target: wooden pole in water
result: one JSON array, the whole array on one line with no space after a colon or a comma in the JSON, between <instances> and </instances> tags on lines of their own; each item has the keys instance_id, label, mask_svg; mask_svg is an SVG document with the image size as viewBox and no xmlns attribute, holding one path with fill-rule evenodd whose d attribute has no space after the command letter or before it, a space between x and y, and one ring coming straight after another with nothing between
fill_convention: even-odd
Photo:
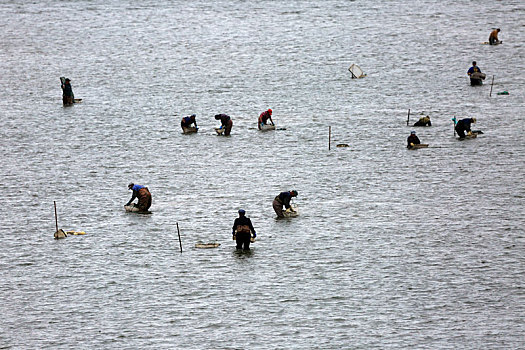
<instances>
[{"instance_id":1,"label":"wooden pole in water","mask_svg":"<svg viewBox=\"0 0 525 350\"><path fill-rule=\"evenodd\" d=\"M407 124L408 127L409 125L409 121L410 113L410 109L408 109Z\"/></svg>"},{"instance_id":2,"label":"wooden pole in water","mask_svg":"<svg viewBox=\"0 0 525 350\"><path fill-rule=\"evenodd\" d=\"M176 223L178 235L180 246L180 251L182 254L182 246L180 232L178 222Z\"/></svg>"},{"instance_id":3,"label":"wooden pole in water","mask_svg":"<svg viewBox=\"0 0 525 350\"><path fill-rule=\"evenodd\" d=\"M58 227L57 212L56 205L56 201L54 201L54 205L55 217L56 228L56 232L58 232Z\"/></svg>"},{"instance_id":4,"label":"wooden pole in water","mask_svg":"<svg viewBox=\"0 0 525 350\"><path fill-rule=\"evenodd\" d=\"M491 95L493 87L494 79L494 74L493 76L491 85L490 94L489 92L489 97L491 97Z\"/></svg>"},{"instance_id":5,"label":"wooden pole in water","mask_svg":"<svg viewBox=\"0 0 525 350\"><path fill-rule=\"evenodd\" d=\"M331 126L329 126L329 143L328 147L329 145L329 151L331 148Z\"/></svg>"},{"instance_id":6,"label":"wooden pole in water","mask_svg":"<svg viewBox=\"0 0 525 350\"><path fill-rule=\"evenodd\" d=\"M453 122L453 127L454 133L454 137L456 137L456 133L455 129L456 123L456 118L454 115Z\"/></svg>"}]
</instances>

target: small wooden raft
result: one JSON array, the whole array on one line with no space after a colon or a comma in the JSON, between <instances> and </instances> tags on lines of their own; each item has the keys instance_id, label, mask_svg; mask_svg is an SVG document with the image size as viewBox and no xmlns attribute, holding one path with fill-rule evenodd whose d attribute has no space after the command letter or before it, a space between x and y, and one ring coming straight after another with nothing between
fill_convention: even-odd
<instances>
[{"instance_id":1,"label":"small wooden raft","mask_svg":"<svg viewBox=\"0 0 525 350\"><path fill-rule=\"evenodd\" d=\"M195 244L195 248L204 249L216 248L220 246L220 243L211 242L209 243L197 243Z\"/></svg>"}]
</instances>

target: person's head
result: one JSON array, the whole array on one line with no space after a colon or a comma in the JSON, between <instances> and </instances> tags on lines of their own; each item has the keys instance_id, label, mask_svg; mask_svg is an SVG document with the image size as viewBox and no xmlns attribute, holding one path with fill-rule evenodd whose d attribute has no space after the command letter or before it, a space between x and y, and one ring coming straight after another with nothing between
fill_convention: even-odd
<instances>
[{"instance_id":1,"label":"person's head","mask_svg":"<svg viewBox=\"0 0 525 350\"><path fill-rule=\"evenodd\" d=\"M476 64L476 61L473 61L472 64L474 66L476 66L477 62Z\"/></svg>"},{"instance_id":2,"label":"person's head","mask_svg":"<svg viewBox=\"0 0 525 350\"><path fill-rule=\"evenodd\" d=\"M194 121L195 121L196 115L194 114L193 113L190 117L191 120Z\"/></svg>"},{"instance_id":3,"label":"person's head","mask_svg":"<svg viewBox=\"0 0 525 350\"><path fill-rule=\"evenodd\" d=\"M245 211L244 209L240 209L239 208L238 213L240 217L245 216Z\"/></svg>"},{"instance_id":4,"label":"person's head","mask_svg":"<svg viewBox=\"0 0 525 350\"><path fill-rule=\"evenodd\" d=\"M299 193L295 190L291 190L293 191L290 191L290 193L292 197L296 197L298 194Z\"/></svg>"},{"instance_id":5,"label":"person's head","mask_svg":"<svg viewBox=\"0 0 525 350\"><path fill-rule=\"evenodd\" d=\"M471 118L471 122L474 123L476 123L476 118Z\"/></svg>"},{"instance_id":6,"label":"person's head","mask_svg":"<svg viewBox=\"0 0 525 350\"><path fill-rule=\"evenodd\" d=\"M128 189L132 189L134 185L134 183L129 183L128 185Z\"/></svg>"},{"instance_id":7,"label":"person's head","mask_svg":"<svg viewBox=\"0 0 525 350\"><path fill-rule=\"evenodd\" d=\"M215 114L215 119L218 120L221 118L221 115L217 114L216 116Z\"/></svg>"},{"instance_id":8,"label":"person's head","mask_svg":"<svg viewBox=\"0 0 525 350\"><path fill-rule=\"evenodd\" d=\"M65 81L65 83L70 83L71 80L68 78L66 78Z\"/></svg>"},{"instance_id":9,"label":"person's head","mask_svg":"<svg viewBox=\"0 0 525 350\"><path fill-rule=\"evenodd\" d=\"M497 28L497 32L500 32L500 28Z\"/></svg>"},{"instance_id":10,"label":"person's head","mask_svg":"<svg viewBox=\"0 0 525 350\"><path fill-rule=\"evenodd\" d=\"M416 135L416 132L415 131L411 131L410 135L411 134L412 135Z\"/></svg>"},{"instance_id":11,"label":"person's head","mask_svg":"<svg viewBox=\"0 0 525 350\"><path fill-rule=\"evenodd\" d=\"M272 114L272 109L268 109L268 112L271 116Z\"/></svg>"}]
</instances>

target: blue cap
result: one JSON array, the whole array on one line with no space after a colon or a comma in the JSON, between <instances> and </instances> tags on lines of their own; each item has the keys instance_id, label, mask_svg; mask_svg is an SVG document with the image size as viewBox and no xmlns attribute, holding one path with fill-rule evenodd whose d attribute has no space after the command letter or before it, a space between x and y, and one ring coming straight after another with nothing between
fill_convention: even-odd
<instances>
[{"instance_id":1,"label":"blue cap","mask_svg":"<svg viewBox=\"0 0 525 350\"><path fill-rule=\"evenodd\" d=\"M414 135L417 133L415 131L411 131L411 136L413 134Z\"/></svg>"},{"instance_id":2,"label":"blue cap","mask_svg":"<svg viewBox=\"0 0 525 350\"><path fill-rule=\"evenodd\" d=\"M240 214L245 214L245 210L243 209L239 209L238 212Z\"/></svg>"}]
</instances>

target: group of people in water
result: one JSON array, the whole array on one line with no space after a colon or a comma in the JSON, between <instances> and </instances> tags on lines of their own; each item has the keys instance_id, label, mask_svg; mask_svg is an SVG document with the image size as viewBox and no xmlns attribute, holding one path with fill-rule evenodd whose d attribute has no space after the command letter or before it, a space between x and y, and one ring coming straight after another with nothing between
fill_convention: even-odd
<instances>
[{"instance_id":1,"label":"group of people in water","mask_svg":"<svg viewBox=\"0 0 525 350\"><path fill-rule=\"evenodd\" d=\"M460 140L464 139L468 136L472 135L471 124L476 123L476 118L465 118L458 121L454 119L455 126L455 130L458 135ZM476 61L472 61L472 67L468 68L467 74L469 77L472 85L481 85L484 78L485 80L485 74L483 74L478 66ZM417 148L421 143L415 131L412 131L407 139L407 148ZM499 27L490 32L488 44L495 45L502 43L498 38L498 33L501 31ZM430 116L426 116L419 119L413 126L431 126Z\"/></svg>"},{"instance_id":2,"label":"group of people in water","mask_svg":"<svg viewBox=\"0 0 525 350\"><path fill-rule=\"evenodd\" d=\"M239 217L235 219L232 228L232 236L236 243L236 249L247 251L250 250L250 243L254 241L256 237L256 232L250 219L251 218L246 217L246 213L244 209L239 209L238 212ZM152 203L152 197L148 188L142 185L130 183L127 188L132 191L132 197L125 206L132 206L139 209L139 212L147 213ZM298 196L298 192L295 190L280 192L274 199L272 203L273 208L279 218L285 218L283 208L292 212L296 211L291 204L291 199ZM138 198L138 202L133 204L133 201Z\"/></svg>"},{"instance_id":3,"label":"group of people in water","mask_svg":"<svg viewBox=\"0 0 525 350\"><path fill-rule=\"evenodd\" d=\"M217 114L213 117L217 120L220 120L221 124L219 128L224 136L230 136L233 125L232 119L229 115L223 114ZM194 128L190 131L194 132L198 130L196 119L196 115L192 113L192 115L181 118L181 127L183 132L187 132L189 128ZM267 125L275 125L271 117L272 115L272 109L268 109L260 114L258 118L258 129L261 130Z\"/></svg>"}]
</instances>

